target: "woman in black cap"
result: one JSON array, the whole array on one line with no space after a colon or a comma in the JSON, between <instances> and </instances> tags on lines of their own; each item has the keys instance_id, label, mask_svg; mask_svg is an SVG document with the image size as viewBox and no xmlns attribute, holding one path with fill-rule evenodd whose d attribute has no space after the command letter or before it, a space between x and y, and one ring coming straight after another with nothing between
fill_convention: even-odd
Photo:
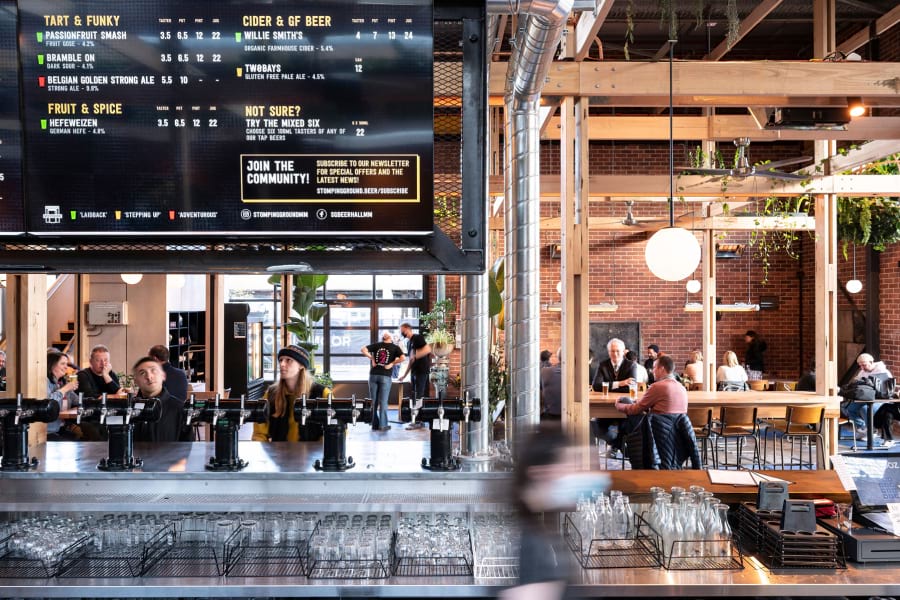
<instances>
[{"instance_id":1,"label":"woman in black cap","mask_svg":"<svg viewBox=\"0 0 900 600\"><path fill-rule=\"evenodd\" d=\"M310 371L310 358L308 350L296 345L290 345L278 351L279 373L279 380L268 388L265 397L269 405L269 421L255 424L252 439L256 441L311 441L319 439L322 435L322 426L317 423L308 423L302 426L294 419L294 404L305 395L309 399L327 397L331 390L315 382Z\"/></svg>"}]
</instances>

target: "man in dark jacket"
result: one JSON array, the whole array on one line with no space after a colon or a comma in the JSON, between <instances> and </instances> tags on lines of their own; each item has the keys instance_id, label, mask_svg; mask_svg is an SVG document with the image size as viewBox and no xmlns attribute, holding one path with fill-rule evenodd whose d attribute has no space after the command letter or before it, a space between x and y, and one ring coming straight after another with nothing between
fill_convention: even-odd
<instances>
[{"instance_id":1,"label":"man in dark jacket","mask_svg":"<svg viewBox=\"0 0 900 600\"><path fill-rule=\"evenodd\" d=\"M161 366L165 374L165 387L171 396L183 402L188 398L189 383L185 372L170 363L170 356L168 348L163 345L157 345L149 348L148 355L154 358Z\"/></svg>"},{"instance_id":2,"label":"man in dark jacket","mask_svg":"<svg viewBox=\"0 0 900 600\"><path fill-rule=\"evenodd\" d=\"M103 393L114 394L121 390L117 375L112 369L110 361L110 352L107 346L99 344L91 348L89 367L78 371L78 391L84 394L84 397L97 398Z\"/></svg>"},{"instance_id":3,"label":"man in dark jacket","mask_svg":"<svg viewBox=\"0 0 900 600\"><path fill-rule=\"evenodd\" d=\"M603 382L609 383L609 392L628 393L629 385L636 382L637 374L636 364L632 361L625 359L625 344L621 339L613 338L607 344L609 358L599 364L592 383L593 391L601 391Z\"/></svg>"},{"instance_id":4,"label":"man in dark jacket","mask_svg":"<svg viewBox=\"0 0 900 600\"><path fill-rule=\"evenodd\" d=\"M161 416L159 421L155 423L142 423L140 429L135 431L135 440L149 442L165 442L184 441L190 438L184 422L184 402L173 397L164 386L165 374L157 360L149 355L138 360L133 367L133 373L135 384L138 388L137 398L158 398L161 406Z\"/></svg>"}]
</instances>

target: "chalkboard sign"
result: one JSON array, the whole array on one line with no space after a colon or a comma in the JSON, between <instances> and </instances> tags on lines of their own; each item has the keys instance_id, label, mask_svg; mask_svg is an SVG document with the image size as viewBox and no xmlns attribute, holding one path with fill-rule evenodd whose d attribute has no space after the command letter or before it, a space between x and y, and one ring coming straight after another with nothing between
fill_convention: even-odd
<instances>
[{"instance_id":1,"label":"chalkboard sign","mask_svg":"<svg viewBox=\"0 0 900 600\"><path fill-rule=\"evenodd\" d=\"M590 322L590 331L589 346L595 355L595 364L608 359L607 346L608 341L613 338L620 338L625 344L627 349L633 350L640 359L642 351L639 322Z\"/></svg>"}]
</instances>

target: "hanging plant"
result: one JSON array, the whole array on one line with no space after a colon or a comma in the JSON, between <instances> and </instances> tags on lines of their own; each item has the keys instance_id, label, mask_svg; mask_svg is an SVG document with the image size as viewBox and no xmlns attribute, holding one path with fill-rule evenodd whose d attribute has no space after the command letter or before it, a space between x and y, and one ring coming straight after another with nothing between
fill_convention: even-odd
<instances>
[{"instance_id":1,"label":"hanging plant","mask_svg":"<svg viewBox=\"0 0 900 600\"><path fill-rule=\"evenodd\" d=\"M728 0L726 7L725 13L728 29L727 27L726 40L727 48L730 49L739 40L740 20L737 8L736 0Z\"/></svg>"},{"instance_id":2,"label":"hanging plant","mask_svg":"<svg viewBox=\"0 0 900 600\"><path fill-rule=\"evenodd\" d=\"M900 197L837 197L837 228L838 238L841 242L843 257L847 259L847 249L849 244L868 245L877 251L884 251L887 245L900 241ZM893 175L900 174L900 154L895 154L881 161L869 164L852 172L856 174L877 175Z\"/></svg>"}]
</instances>

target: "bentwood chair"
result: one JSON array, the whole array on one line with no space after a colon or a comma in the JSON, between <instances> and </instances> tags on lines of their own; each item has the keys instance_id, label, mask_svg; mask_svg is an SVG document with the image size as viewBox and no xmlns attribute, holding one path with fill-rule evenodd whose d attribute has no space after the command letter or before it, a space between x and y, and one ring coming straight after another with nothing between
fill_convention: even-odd
<instances>
[{"instance_id":1,"label":"bentwood chair","mask_svg":"<svg viewBox=\"0 0 900 600\"><path fill-rule=\"evenodd\" d=\"M706 408L697 407L693 408L689 407L687 410L687 415L692 424L695 436L701 447L701 458L704 468L708 463L708 449L711 438L712 416L712 409L708 407ZM712 452L712 459L713 468L717 468L716 452Z\"/></svg>"},{"instance_id":2,"label":"bentwood chair","mask_svg":"<svg viewBox=\"0 0 900 600\"><path fill-rule=\"evenodd\" d=\"M761 467L759 447L759 427L757 419L757 407L733 406L721 406L719 420L713 424L711 430L713 436L715 457L714 461L716 465L735 466L742 469L743 444L745 440L752 440L754 444L753 461L757 468ZM728 440L735 440L736 450L736 463L727 463ZM719 458L718 454L720 438L724 443L725 460Z\"/></svg>"},{"instance_id":3,"label":"bentwood chair","mask_svg":"<svg viewBox=\"0 0 900 600\"><path fill-rule=\"evenodd\" d=\"M784 452L785 440L791 440L790 465L798 464L799 468L803 469L805 465L810 469L814 469L812 457L813 437L815 442L817 461L824 460L824 435L823 437L825 405L807 405L805 406L786 406L786 418L770 420L769 428L773 433L773 465L776 457L774 445L775 437L780 437L779 443L780 457L780 468L785 469ZM793 461L795 440L799 440L800 445L797 464ZM808 463L803 462L803 446L808 447Z\"/></svg>"}]
</instances>

